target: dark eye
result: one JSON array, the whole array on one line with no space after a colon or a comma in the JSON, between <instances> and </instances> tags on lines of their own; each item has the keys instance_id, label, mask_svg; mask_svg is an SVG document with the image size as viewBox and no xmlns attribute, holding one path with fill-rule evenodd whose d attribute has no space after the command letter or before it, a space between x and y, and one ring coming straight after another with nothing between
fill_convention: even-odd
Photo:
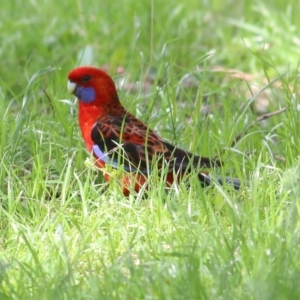
<instances>
[{"instance_id":1,"label":"dark eye","mask_svg":"<svg viewBox=\"0 0 300 300\"><path fill-rule=\"evenodd\" d=\"M88 82L91 78L91 76L89 75L84 75L81 80L81 81L85 83L86 82Z\"/></svg>"}]
</instances>

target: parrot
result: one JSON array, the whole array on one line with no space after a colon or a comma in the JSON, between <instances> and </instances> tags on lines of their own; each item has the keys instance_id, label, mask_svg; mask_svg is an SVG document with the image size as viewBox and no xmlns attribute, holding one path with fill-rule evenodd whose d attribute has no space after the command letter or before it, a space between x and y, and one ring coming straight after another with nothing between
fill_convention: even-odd
<instances>
[{"instance_id":1,"label":"parrot","mask_svg":"<svg viewBox=\"0 0 300 300\"><path fill-rule=\"evenodd\" d=\"M141 188L147 186L147 179L153 171L153 163L157 168L159 175L164 177L166 186L171 186L174 181L179 182L188 174L195 170L202 186L208 186L214 183L231 185L236 190L240 189L241 184L239 179L227 177L214 179L209 173L203 171L209 168L222 166L222 162L218 159L209 158L193 154L166 141L126 109L120 102L116 86L112 78L104 71L99 68L88 66L81 66L69 71L67 87L68 91L78 99L78 121L82 136L88 151L95 157L95 164L102 172L106 181L111 181L111 173L107 167L115 169L123 168L124 171L119 183L124 195L128 196L131 192L139 192Z\"/></svg>"}]
</instances>

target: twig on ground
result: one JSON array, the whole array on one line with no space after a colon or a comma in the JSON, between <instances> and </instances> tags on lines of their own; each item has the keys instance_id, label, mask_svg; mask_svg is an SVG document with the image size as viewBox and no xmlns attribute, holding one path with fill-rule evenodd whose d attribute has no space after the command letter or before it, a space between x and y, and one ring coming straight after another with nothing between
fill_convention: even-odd
<instances>
[{"instance_id":1,"label":"twig on ground","mask_svg":"<svg viewBox=\"0 0 300 300\"><path fill-rule=\"evenodd\" d=\"M46 90L47 89L43 89L43 91L45 95L49 102L54 118L55 116L55 111L54 107L52 103L52 99L51 98Z\"/></svg>"},{"instance_id":2,"label":"twig on ground","mask_svg":"<svg viewBox=\"0 0 300 300\"><path fill-rule=\"evenodd\" d=\"M231 148L233 148L242 137L245 134L256 124L273 116L278 115L286 111L287 110L286 106L285 108L280 109L273 112L267 113L262 115L257 118L252 122L250 124L244 131L239 133L233 140L231 144Z\"/></svg>"}]
</instances>

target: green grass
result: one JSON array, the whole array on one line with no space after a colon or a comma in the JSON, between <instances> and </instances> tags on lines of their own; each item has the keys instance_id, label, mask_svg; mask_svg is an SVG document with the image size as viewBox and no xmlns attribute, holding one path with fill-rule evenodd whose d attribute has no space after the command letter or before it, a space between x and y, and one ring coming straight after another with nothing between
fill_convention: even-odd
<instances>
[{"instance_id":1,"label":"green grass","mask_svg":"<svg viewBox=\"0 0 300 300\"><path fill-rule=\"evenodd\" d=\"M299 184L300 122L297 107L299 91L298 82L299 48L299 0L288 4L284 0L250 1L189 1L185 4L178 1L108 1L88 2L79 0L55 2L49 0L20 2L14 0L2 2L0 13L0 163L0 229L0 299L300 299L299 202ZM151 75L154 81L146 92L141 87L131 92L119 83L120 97L124 105L172 143L204 156L221 155L225 165L212 173L239 177L246 184L240 192L225 187L201 188L192 177L189 190L184 184L173 186L166 192L163 183L154 175L148 180L152 183L146 197L135 193L125 199L117 183L112 183L107 190L101 176L85 162L88 157L78 128L75 103L66 90L67 73L79 64L108 65L115 80L121 83L124 76L116 75L117 66L124 66L126 83L141 82ZM261 95L250 96L249 86L256 82L261 93L265 87L270 101L268 112L287 106L287 112L273 117L245 132L248 125L258 117L252 102L261 101ZM231 78L224 72L213 72L219 66L225 69L234 69L251 74L253 79L248 82ZM267 83L280 76L283 87L278 90ZM244 137L232 148L230 143L241 131ZM210 114L201 114L202 105L211 105ZM183 83L187 77L195 83L186 88Z\"/></svg>"}]
</instances>

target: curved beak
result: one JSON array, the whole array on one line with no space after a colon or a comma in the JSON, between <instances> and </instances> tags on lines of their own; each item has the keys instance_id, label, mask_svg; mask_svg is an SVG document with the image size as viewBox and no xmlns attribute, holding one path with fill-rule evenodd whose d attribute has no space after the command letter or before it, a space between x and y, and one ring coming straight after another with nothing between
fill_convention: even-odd
<instances>
[{"instance_id":1,"label":"curved beak","mask_svg":"<svg viewBox=\"0 0 300 300\"><path fill-rule=\"evenodd\" d=\"M68 79L67 88L68 92L71 94L73 94L75 91L77 86L76 83L69 80Z\"/></svg>"}]
</instances>

